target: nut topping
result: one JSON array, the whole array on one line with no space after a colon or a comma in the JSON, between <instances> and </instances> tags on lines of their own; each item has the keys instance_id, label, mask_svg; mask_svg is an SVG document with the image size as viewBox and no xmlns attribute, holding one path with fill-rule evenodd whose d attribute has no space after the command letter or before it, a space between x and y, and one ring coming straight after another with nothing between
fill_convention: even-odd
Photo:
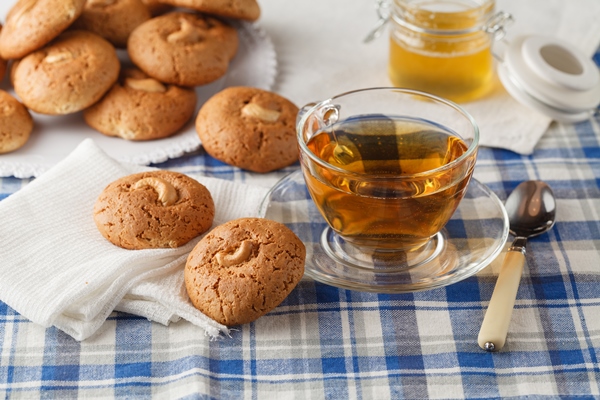
<instances>
[{"instance_id":1,"label":"nut topping","mask_svg":"<svg viewBox=\"0 0 600 400\"><path fill-rule=\"evenodd\" d=\"M67 50L62 50L64 51L53 52L49 54L45 57L43 61L50 64L61 62L73 59L74 58L72 53L71 52Z\"/></svg>"},{"instance_id":2,"label":"nut topping","mask_svg":"<svg viewBox=\"0 0 600 400\"><path fill-rule=\"evenodd\" d=\"M223 267L229 267L235 265L240 264L249 259L253 249L253 243L249 240L244 240L234 253L228 253L224 251L218 252L216 255L216 259L219 265Z\"/></svg>"},{"instance_id":3,"label":"nut topping","mask_svg":"<svg viewBox=\"0 0 600 400\"><path fill-rule=\"evenodd\" d=\"M242 115L257 118L263 121L268 122L273 122L277 121L281 113L275 110L266 109L255 103L249 103L243 107L241 111Z\"/></svg>"},{"instance_id":4,"label":"nut topping","mask_svg":"<svg viewBox=\"0 0 600 400\"><path fill-rule=\"evenodd\" d=\"M125 85L133 89L147 92L152 93L163 93L167 91L166 87L162 83L157 80L152 78L139 79L129 78L125 78Z\"/></svg>"},{"instance_id":5,"label":"nut topping","mask_svg":"<svg viewBox=\"0 0 600 400\"><path fill-rule=\"evenodd\" d=\"M14 105L6 103L0 105L0 111L2 115L6 116L10 116L15 113L15 109Z\"/></svg>"},{"instance_id":6,"label":"nut topping","mask_svg":"<svg viewBox=\"0 0 600 400\"><path fill-rule=\"evenodd\" d=\"M150 187L155 190L158 195L158 199L162 204L164 206L169 206L177 202L178 198L177 192L175 188L172 184L161 178L155 177L147 177L138 181L133 185L133 189L138 189L146 187Z\"/></svg>"},{"instance_id":7,"label":"nut topping","mask_svg":"<svg viewBox=\"0 0 600 400\"><path fill-rule=\"evenodd\" d=\"M200 41L202 37L200 30L193 24L186 19L182 18L180 20L180 29L172 33L167 36L167 41L170 43L194 43Z\"/></svg>"}]
</instances>

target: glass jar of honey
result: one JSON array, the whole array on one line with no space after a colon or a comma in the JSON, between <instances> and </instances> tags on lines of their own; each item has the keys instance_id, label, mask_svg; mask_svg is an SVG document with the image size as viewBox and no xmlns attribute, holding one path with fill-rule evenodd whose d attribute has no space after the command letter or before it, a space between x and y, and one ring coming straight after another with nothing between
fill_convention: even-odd
<instances>
[{"instance_id":1,"label":"glass jar of honey","mask_svg":"<svg viewBox=\"0 0 600 400\"><path fill-rule=\"evenodd\" d=\"M494 62L491 49L492 42L503 35L506 22L510 20L510 14L494 12L495 0L389 0L380 2L380 15L382 4L389 8L390 34L390 49L388 70L390 79L395 86L425 91L456 102L465 102L474 100L486 94L494 86Z\"/></svg>"}]
</instances>

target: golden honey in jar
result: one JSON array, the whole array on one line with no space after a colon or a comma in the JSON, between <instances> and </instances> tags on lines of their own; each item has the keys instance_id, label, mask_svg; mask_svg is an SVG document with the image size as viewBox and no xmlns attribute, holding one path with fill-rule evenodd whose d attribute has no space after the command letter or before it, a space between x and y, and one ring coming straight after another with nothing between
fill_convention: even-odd
<instances>
[{"instance_id":1,"label":"golden honey in jar","mask_svg":"<svg viewBox=\"0 0 600 400\"><path fill-rule=\"evenodd\" d=\"M391 15L392 24L390 42L389 76L395 86L425 91L458 102L467 102L483 96L492 88L494 80L493 58L491 51L492 36L488 31L486 24L492 17L494 9L494 0L393 0Z\"/></svg>"}]
</instances>

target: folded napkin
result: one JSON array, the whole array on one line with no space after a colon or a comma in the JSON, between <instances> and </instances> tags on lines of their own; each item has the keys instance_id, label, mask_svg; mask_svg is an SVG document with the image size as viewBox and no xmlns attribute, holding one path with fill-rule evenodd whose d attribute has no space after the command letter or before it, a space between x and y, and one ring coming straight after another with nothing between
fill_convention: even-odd
<instances>
[{"instance_id":1,"label":"folded napkin","mask_svg":"<svg viewBox=\"0 0 600 400\"><path fill-rule=\"evenodd\" d=\"M204 329L208 335L215 337L228 329L201 313L191 305L183 284L183 266L188 255L200 237L177 249L125 250L111 244L97 231L92 212L96 198L109 183L123 176L147 170L151 168L118 163L109 157L90 139L86 139L66 158L24 188L0 202L0 252L2 259L0 266L0 299L28 319L46 327L55 326L78 340L82 340L94 334L114 309L130 312L164 324L183 318ZM192 176L208 188L215 202L215 225L237 218L255 216L267 189L206 177Z\"/></svg>"},{"instance_id":2,"label":"folded napkin","mask_svg":"<svg viewBox=\"0 0 600 400\"><path fill-rule=\"evenodd\" d=\"M391 86L387 71L389 47L388 32L373 42L366 44L362 41L377 22L375 7L377 1L352 2L351 7L346 0L330 0L325 8L320 2L313 0L294 3L294 13L289 12L287 3L276 0L263 0L261 23L273 38L277 49L280 71L274 90L296 102L300 105L329 98L347 91L369 87ZM521 34L532 33L555 36L572 43L591 56L600 42L600 0L529 0L525 1L496 0L496 9L512 13L514 22L508 29L507 41ZM530 154L538 141L547 129L552 120L516 102L499 83L496 90L489 97L463 105L479 123L481 134L481 145L508 149L523 154Z\"/></svg>"}]
</instances>

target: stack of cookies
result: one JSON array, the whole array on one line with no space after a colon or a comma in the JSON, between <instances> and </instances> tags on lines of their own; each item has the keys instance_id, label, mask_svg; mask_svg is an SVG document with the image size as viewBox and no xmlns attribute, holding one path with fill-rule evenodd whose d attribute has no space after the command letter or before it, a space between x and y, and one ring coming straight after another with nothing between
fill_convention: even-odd
<instances>
[{"instance_id":1,"label":"stack of cookies","mask_svg":"<svg viewBox=\"0 0 600 400\"><path fill-rule=\"evenodd\" d=\"M255 0L18 0L6 16L6 23L0 31L0 78L5 75L6 60L11 60L10 81L20 102L4 92L0 96L0 153L14 150L25 144L33 126L28 110L47 115L64 115L83 111L84 118L88 125L106 135L132 140L145 140L163 138L174 134L193 117L196 101L194 86L205 85L225 75L230 61L236 53L238 46L237 32L221 18L250 20L257 20L261 12ZM117 54L116 48L126 49L133 66L126 69ZM8 129L4 120L16 126Z\"/></svg>"}]
</instances>

